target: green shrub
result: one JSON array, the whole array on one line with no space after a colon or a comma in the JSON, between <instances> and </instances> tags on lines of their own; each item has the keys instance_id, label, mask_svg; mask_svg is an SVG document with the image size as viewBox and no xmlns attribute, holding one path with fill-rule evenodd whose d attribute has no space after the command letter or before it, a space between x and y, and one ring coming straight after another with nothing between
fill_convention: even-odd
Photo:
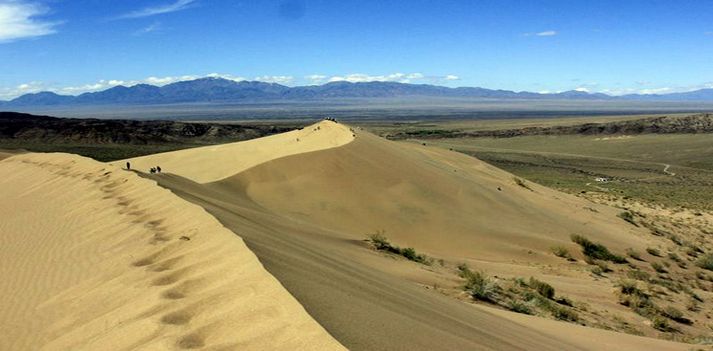
<instances>
[{"instance_id":1,"label":"green shrub","mask_svg":"<svg viewBox=\"0 0 713 351\"><path fill-rule=\"evenodd\" d=\"M700 257L696 263L699 267L704 269L713 271L713 253L708 253Z\"/></svg>"},{"instance_id":2,"label":"green shrub","mask_svg":"<svg viewBox=\"0 0 713 351\"><path fill-rule=\"evenodd\" d=\"M464 287L470 293L472 297L478 300L487 301L492 302L496 291L497 291L498 287L493 281L482 272L476 272L470 271L467 278L466 283Z\"/></svg>"},{"instance_id":3,"label":"green shrub","mask_svg":"<svg viewBox=\"0 0 713 351\"><path fill-rule=\"evenodd\" d=\"M542 296L548 299L553 299L555 294L555 290L552 286L545 282L538 280L533 277L531 277L529 281L529 286L535 290Z\"/></svg>"},{"instance_id":4,"label":"green shrub","mask_svg":"<svg viewBox=\"0 0 713 351\"><path fill-rule=\"evenodd\" d=\"M378 232L373 234L368 237L368 241L378 250L400 255L412 261L428 265L432 264L433 260L427 256L423 254L418 254L414 248L406 248L402 249L397 246L391 244L388 240L383 234L383 232Z\"/></svg>"},{"instance_id":5,"label":"green shrub","mask_svg":"<svg viewBox=\"0 0 713 351\"><path fill-rule=\"evenodd\" d=\"M664 267L663 265L658 262L652 262L651 265L654 270L659 273L666 273L667 271Z\"/></svg>"},{"instance_id":6,"label":"green shrub","mask_svg":"<svg viewBox=\"0 0 713 351\"><path fill-rule=\"evenodd\" d=\"M664 318L660 316L657 316L652 319L652 327L655 329L666 332L670 330L670 326L667 319Z\"/></svg>"},{"instance_id":7,"label":"green shrub","mask_svg":"<svg viewBox=\"0 0 713 351\"><path fill-rule=\"evenodd\" d=\"M524 302L516 300L512 300L508 302L507 307L509 310L515 312L529 315L533 314L532 310L528 304Z\"/></svg>"},{"instance_id":8,"label":"green shrub","mask_svg":"<svg viewBox=\"0 0 713 351\"><path fill-rule=\"evenodd\" d=\"M590 240L580 235L574 234L571 236L571 240L581 246L584 255L591 258L609 261L616 263L625 263L628 261L623 257L611 253L604 245L590 241Z\"/></svg>"},{"instance_id":9,"label":"green shrub","mask_svg":"<svg viewBox=\"0 0 713 351\"><path fill-rule=\"evenodd\" d=\"M401 255L410 260L415 261L418 259L418 256L414 248L412 248L408 247L410 248L405 248L400 250Z\"/></svg>"},{"instance_id":10,"label":"green shrub","mask_svg":"<svg viewBox=\"0 0 713 351\"><path fill-rule=\"evenodd\" d=\"M399 251L398 247L393 246L385 236L384 236L382 231L377 232L377 233L369 235L368 240L377 250L387 251L395 253L398 253Z\"/></svg>"},{"instance_id":11,"label":"green shrub","mask_svg":"<svg viewBox=\"0 0 713 351\"><path fill-rule=\"evenodd\" d=\"M552 308L551 312L554 317L559 320L574 322L578 321L578 314L574 311L566 307L556 305Z\"/></svg>"},{"instance_id":12,"label":"green shrub","mask_svg":"<svg viewBox=\"0 0 713 351\"><path fill-rule=\"evenodd\" d=\"M551 248L551 249L554 255L558 257L564 258L568 260L574 260L570 254L567 248L563 246L555 246Z\"/></svg>"},{"instance_id":13,"label":"green shrub","mask_svg":"<svg viewBox=\"0 0 713 351\"><path fill-rule=\"evenodd\" d=\"M623 280L619 283L620 291L621 293L625 295L638 295L642 292L638 289L636 281L628 280Z\"/></svg>"},{"instance_id":14,"label":"green shrub","mask_svg":"<svg viewBox=\"0 0 713 351\"><path fill-rule=\"evenodd\" d=\"M673 320L679 319L683 318L683 313L679 310L672 306L668 306L662 311L663 315Z\"/></svg>"},{"instance_id":15,"label":"green shrub","mask_svg":"<svg viewBox=\"0 0 713 351\"><path fill-rule=\"evenodd\" d=\"M467 278L472 272L469 267L466 263L459 263L457 267L458 271L458 275L463 278Z\"/></svg>"}]
</instances>

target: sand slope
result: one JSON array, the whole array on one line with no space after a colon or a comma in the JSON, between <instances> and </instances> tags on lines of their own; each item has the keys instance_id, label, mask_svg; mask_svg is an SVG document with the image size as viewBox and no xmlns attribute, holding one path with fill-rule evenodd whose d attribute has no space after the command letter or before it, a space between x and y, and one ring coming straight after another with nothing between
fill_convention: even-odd
<instances>
[{"instance_id":1,"label":"sand slope","mask_svg":"<svg viewBox=\"0 0 713 351\"><path fill-rule=\"evenodd\" d=\"M343 145L353 140L352 133L347 126L329 121L323 121L302 129L262 138L239 142L188 149L151 155L114 162L118 166L123 167L127 161L131 162L133 168L147 173L151 167L160 166L163 171L181 175L200 183L216 181L233 175L241 171L271 160L291 155L307 152L326 149Z\"/></svg>"},{"instance_id":2,"label":"sand slope","mask_svg":"<svg viewBox=\"0 0 713 351\"><path fill-rule=\"evenodd\" d=\"M595 329L467 304L419 285L403 276L431 277L432 273L413 263L394 259L371 251L359 240L339 238L340 233L302 222L292 220L268 211L220 184L206 186L172 175L154 176L161 184L185 198L204 207L229 228L240 228L242 237L265 266L336 339L352 350L611 350L613 344L622 350L689 350L688 345Z\"/></svg>"},{"instance_id":3,"label":"sand slope","mask_svg":"<svg viewBox=\"0 0 713 351\"><path fill-rule=\"evenodd\" d=\"M23 154L0 160L0 294L2 298L0 320L0 350L169 350L198 348L216 350L248 349L323 350L342 348L263 267L238 236L222 226L206 212L133 173L80 157L66 154Z\"/></svg>"},{"instance_id":4,"label":"sand slope","mask_svg":"<svg viewBox=\"0 0 713 351\"><path fill-rule=\"evenodd\" d=\"M616 210L602 206L528 182L529 189L516 184L513 175L466 155L437 148L388 141L366 133L361 133L355 141L343 147L292 156L268 162L223 180L221 184L237 193L244 193L262 207L291 219L315 224L335 231L344 238L362 239L369 233L384 230L386 236L399 245L410 246L438 257L510 262L515 261L558 260L549 253L553 245L569 246L572 252L579 251L569 238L572 233L582 234L595 240L606 242L608 246L617 250L644 245L645 232L626 223L616 216Z\"/></svg>"},{"instance_id":5,"label":"sand slope","mask_svg":"<svg viewBox=\"0 0 713 351\"><path fill-rule=\"evenodd\" d=\"M487 269L522 270L536 263L557 262L548 250L553 244L571 245L569 235L576 232L604 242L616 250L643 244L643 233L616 217L616 211L532 184L530 190L515 184L512 175L469 157L448 151L387 141L359 131L355 140L340 147L293 155L262 163L220 181L204 184L189 174L150 176L180 196L204 207L227 227L237 230L265 266L335 338L353 350L607 350L614 346L628 350L686 350L689 345L610 332L470 305L426 288L440 277L423 266L371 251L363 242L365 235L381 228L396 244L415 247L418 251L455 262L466 261L490 265Z\"/></svg>"}]
</instances>

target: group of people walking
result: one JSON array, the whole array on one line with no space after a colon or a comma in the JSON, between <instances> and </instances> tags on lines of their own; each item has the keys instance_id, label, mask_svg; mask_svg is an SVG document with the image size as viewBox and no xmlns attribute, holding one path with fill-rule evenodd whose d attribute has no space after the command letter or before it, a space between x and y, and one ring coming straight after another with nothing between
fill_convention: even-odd
<instances>
[{"instance_id":1,"label":"group of people walking","mask_svg":"<svg viewBox=\"0 0 713 351\"><path fill-rule=\"evenodd\" d=\"M159 173L161 173L162 170L160 166L158 166L150 168L149 172L152 174ZM127 170L131 170L131 166L130 162L126 162L126 168Z\"/></svg>"}]
</instances>

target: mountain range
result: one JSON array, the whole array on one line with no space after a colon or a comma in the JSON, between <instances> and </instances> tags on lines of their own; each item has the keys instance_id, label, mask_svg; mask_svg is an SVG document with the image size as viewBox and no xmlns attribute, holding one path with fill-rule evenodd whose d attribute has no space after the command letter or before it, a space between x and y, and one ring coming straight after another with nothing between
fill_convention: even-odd
<instances>
[{"instance_id":1,"label":"mountain range","mask_svg":"<svg viewBox=\"0 0 713 351\"><path fill-rule=\"evenodd\" d=\"M692 101L713 101L713 89L704 89L682 93L613 96L600 93L592 93L574 90L556 93L517 92L508 90L496 90L477 87L463 87L453 88L434 85L391 82L332 82L320 85L290 87L278 84L255 81L236 81L220 78L202 78L159 86L140 84L128 87L124 86L117 86L101 91L84 93L76 96L62 95L47 91L23 95L8 101L0 101L0 107L125 104L157 104L219 102L264 102L284 100L323 100L341 98L383 98L416 97L493 99L571 100Z\"/></svg>"}]
</instances>

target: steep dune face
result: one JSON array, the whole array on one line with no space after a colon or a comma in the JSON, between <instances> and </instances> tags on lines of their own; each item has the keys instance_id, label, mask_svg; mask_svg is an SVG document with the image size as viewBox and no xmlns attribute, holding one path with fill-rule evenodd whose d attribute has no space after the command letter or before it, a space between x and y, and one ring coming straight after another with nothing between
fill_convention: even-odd
<instances>
[{"instance_id":1,"label":"steep dune face","mask_svg":"<svg viewBox=\"0 0 713 351\"><path fill-rule=\"evenodd\" d=\"M237 193L244 193L262 207L291 219L315 224L333 230L344 238L363 239L367 234L381 230L397 244L413 247L439 257L499 261L524 260L551 260L550 248L554 245L572 245L569 235L576 233L605 242L614 249L643 245L643 234L617 217L615 211L527 182L524 186L518 185L512 175L471 157L441 149L387 141L366 133L361 133L355 141L343 147L292 156L265 163L226 179L218 183Z\"/></svg>"},{"instance_id":2,"label":"steep dune face","mask_svg":"<svg viewBox=\"0 0 713 351\"><path fill-rule=\"evenodd\" d=\"M224 227L202 209L179 198L136 174L80 157L66 154L23 154L0 160L0 277L2 350L158 350L203 349L312 349L316 350L343 349L264 268L239 237Z\"/></svg>"},{"instance_id":3,"label":"steep dune face","mask_svg":"<svg viewBox=\"0 0 713 351\"><path fill-rule=\"evenodd\" d=\"M291 155L337 147L353 141L353 134L346 126L329 121L321 122L298 130L262 138L240 142L195 148L151 155L115 162L116 166L123 166L127 161L132 164L132 168L145 172L153 167L160 166L163 171L181 175L200 183L212 182L228 177L259 164L275 159Z\"/></svg>"}]
</instances>

